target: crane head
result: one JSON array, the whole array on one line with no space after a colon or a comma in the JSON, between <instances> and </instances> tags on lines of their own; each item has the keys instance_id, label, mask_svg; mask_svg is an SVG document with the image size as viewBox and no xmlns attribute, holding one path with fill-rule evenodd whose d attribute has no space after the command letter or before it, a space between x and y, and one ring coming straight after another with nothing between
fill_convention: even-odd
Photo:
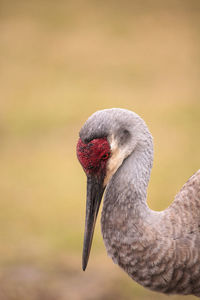
<instances>
[{"instance_id":1,"label":"crane head","mask_svg":"<svg viewBox=\"0 0 200 300\"><path fill-rule=\"evenodd\" d=\"M144 148L148 143L152 143L152 139L147 127L143 120L136 114L128 110L116 108L98 111L91 115L82 127L79 133L80 137L77 144L77 153L78 159L82 166L87 176L87 190L86 215L84 241L82 263L83 270L85 270L88 262L95 225L98 212L104 190L111 179L126 158L135 150L140 147Z\"/></svg>"},{"instance_id":2,"label":"crane head","mask_svg":"<svg viewBox=\"0 0 200 300\"><path fill-rule=\"evenodd\" d=\"M105 187L104 181L106 176L107 163L111 154L110 149L109 143L106 138L102 138L94 139L87 143L85 143L79 138L77 145L77 155L78 159L82 166L87 176L87 190L86 213L85 228L84 241L82 261L82 267L85 271L88 262L93 236L96 220L98 213L99 208Z\"/></svg>"}]
</instances>

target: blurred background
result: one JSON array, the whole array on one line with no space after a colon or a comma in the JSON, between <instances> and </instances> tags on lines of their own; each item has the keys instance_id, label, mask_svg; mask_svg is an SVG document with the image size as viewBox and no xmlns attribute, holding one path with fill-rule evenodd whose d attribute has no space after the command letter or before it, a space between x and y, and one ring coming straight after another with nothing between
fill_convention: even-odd
<instances>
[{"instance_id":1,"label":"blurred background","mask_svg":"<svg viewBox=\"0 0 200 300\"><path fill-rule=\"evenodd\" d=\"M79 129L88 117L97 110L114 107L123 107L134 111L144 118L154 136L155 158L148 194L148 202L151 208L157 210L165 209L185 182L200 166L199 148L200 110L200 0L170 0L166 1L152 0L96 1L32 0L4 1L0 0L0 7L0 262L0 300L93 300L168 299L168 296L155 293L147 290L135 283L108 258L102 239L98 220L87 272L81 272L81 261L85 211L86 178L77 160L75 151ZM182 299L182 296L173 296L169 299ZM184 299L197 299L189 296Z\"/></svg>"}]
</instances>

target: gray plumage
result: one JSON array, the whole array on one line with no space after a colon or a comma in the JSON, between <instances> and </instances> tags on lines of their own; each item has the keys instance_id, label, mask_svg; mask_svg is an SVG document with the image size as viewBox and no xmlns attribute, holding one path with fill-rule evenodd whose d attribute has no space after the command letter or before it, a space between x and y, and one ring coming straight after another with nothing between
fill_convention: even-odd
<instances>
[{"instance_id":1,"label":"gray plumage","mask_svg":"<svg viewBox=\"0 0 200 300\"><path fill-rule=\"evenodd\" d=\"M111 145L114 140L123 158L116 171L110 177L105 192L101 221L102 232L105 245L109 256L131 277L140 284L153 290L165 293L192 294L200 297L200 170L193 175L182 188L171 205L165 210L160 212L152 211L147 205L146 201L148 184L153 161L153 146L152 137L144 121L135 113L122 109L109 109L96 112L85 123L80 132L81 138L85 143L95 138L107 137Z\"/></svg>"}]
</instances>

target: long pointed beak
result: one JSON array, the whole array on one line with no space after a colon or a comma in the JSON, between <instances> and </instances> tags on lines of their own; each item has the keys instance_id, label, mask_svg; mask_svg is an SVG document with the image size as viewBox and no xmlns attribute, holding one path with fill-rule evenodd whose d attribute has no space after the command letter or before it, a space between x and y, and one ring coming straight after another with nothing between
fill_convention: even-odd
<instances>
[{"instance_id":1,"label":"long pointed beak","mask_svg":"<svg viewBox=\"0 0 200 300\"><path fill-rule=\"evenodd\" d=\"M86 211L85 227L84 240L83 248L82 261L82 267L84 271L86 269L90 253L95 225L99 209L99 208L103 194L105 188L103 186L103 177L88 175L87 178L87 190Z\"/></svg>"}]
</instances>

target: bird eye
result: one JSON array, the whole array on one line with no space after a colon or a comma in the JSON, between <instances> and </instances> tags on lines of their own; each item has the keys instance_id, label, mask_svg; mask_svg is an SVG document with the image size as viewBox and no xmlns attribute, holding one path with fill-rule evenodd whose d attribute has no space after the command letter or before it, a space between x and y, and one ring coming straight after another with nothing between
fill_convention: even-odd
<instances>
[{"instance_id":1,"label":"bird eye","mask_svg":"<svg viewBox=\"0 0 200 300\"><path fill-rule=\"evenodd\" d=\"M109 158L110 154L109 152L107 153L102 156L102 159L105 160Z\"/></svg>"}]
</instances>

